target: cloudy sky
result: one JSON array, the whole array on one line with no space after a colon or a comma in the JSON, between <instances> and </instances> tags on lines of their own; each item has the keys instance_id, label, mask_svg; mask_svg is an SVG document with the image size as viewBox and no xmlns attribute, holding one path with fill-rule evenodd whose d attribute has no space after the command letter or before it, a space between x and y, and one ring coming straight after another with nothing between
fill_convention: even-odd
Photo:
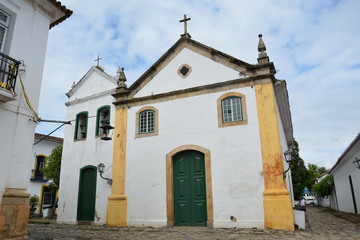
<instances>
[{"instance_id":1,"label":"cloudy sky","mask_svg":"<svg viewBox=\"0 0 360 240\"><path fill-rule=\"evenodd\" d=\"M73 82L77 82L93 66L98 55L102 58L100 64L108 74L115 75L118 66L124 67L129 86L178 40L183 31L183 24L178 22L185 14L192 19L188 23L188 30L193 39L251 64L257 64L258 33L262 33L270 60L274 62L278 72L275 77L287 80L294 131L294 136L300 146L300 154L306 163L312 163L330 168L360 131L360 0L323 0L319 1L307 0L176 0L133 0L129 1L109 0L89 0L85 1L61 0L63 4L74 12L71 18L50 30L39 110L40 118L66 120L65 94L70 88ZM57 124L39 123L37 132L47 134L57 127ZM63 129L53 135L63 137Z\"/></svg>"}]
</instances>

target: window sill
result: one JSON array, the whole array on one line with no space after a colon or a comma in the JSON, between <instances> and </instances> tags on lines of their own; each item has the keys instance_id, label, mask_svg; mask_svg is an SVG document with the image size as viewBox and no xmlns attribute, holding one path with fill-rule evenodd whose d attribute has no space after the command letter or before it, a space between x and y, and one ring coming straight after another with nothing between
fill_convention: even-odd
<instances>
[{"instance_id":1,"label":"window sill","mask_svg":"<svg viewBox=\"0 0 360 240\"><path fill-rule=\"evenodd\" d=\"M225 122L219 122L218 126L221 128L224 127L228 127L240 125L247 125L248 121L246 120L242 120L244 121L238 121L223 123Z\"/></svg>"},{"instance_id":2,"label":"window sill","mask_svg":"<svg viewBox=\"0 0 360 240\"><path fill-rule=\"evenodd\" d=\"M81 138L77 139L74 139L74 142L80 141L84 141L88 138Z\"/></svg>"},{"instance_id":3,"label":"window sill","mask_svg":"<svg viewBox=\"0 0 360 240\"><path fill-rule=\"evenodd\" d=\"M42 179L30 178L30 181L35 182L46 182L49 180L45 179Z\"/></svg>"},{"instance_id":4,"label":"window sill","mask_svg":"<svg viewBox=\"0 0 360 240\"><path fill-rule=\"evenodd\" d=\"M149 133L137 134L136 133L135 138L141 138L145 137L158 136L158 132L152 132L154 133Z\"/></svg>"}]
</instances>

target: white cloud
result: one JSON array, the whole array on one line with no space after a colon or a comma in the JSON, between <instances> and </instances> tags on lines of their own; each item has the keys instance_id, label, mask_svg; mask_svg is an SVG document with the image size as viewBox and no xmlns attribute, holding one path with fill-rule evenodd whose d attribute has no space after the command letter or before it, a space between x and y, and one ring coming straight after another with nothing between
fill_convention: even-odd
<instances>
[{"instance_id":1,"label":"white cloud","mask_svg":"<svg viewBox=\"0 0 360 240\"><path fill-rule=\"evenodd\" d=\"M262 32L268 54L278 70L277 78L287 80L294 127L294 135L300 146L300 154L305 161L330 168L359 131L360 121L359 98L360 86L359 82L360 66L360 29L357 25L360 21L360 3L356 0L333 0L315 1L307 0L281 1L269 0L260 1L218 0L210 1L204 0L190 1L186 0L152 1L137 0L125 1L108 0L104 1L88 0L85 5L83 1L62 0L63 4L74 11L74 15L50 31L39 114L44 118L65 119L65 94L70 88L73 81L77 82L95 62L98 53L102 59L100 63L108 74L115 75L117 66L124 66L129 85L133 82L167 50L175 43L183 32L183 25L179 23L185 13L192 19L188 24L188 30L194 40L198 41L250 63L256 63L257 53L258 34ZM37 131L47 133L56 127L41 123Z\"/></svg>"}]
</instances>

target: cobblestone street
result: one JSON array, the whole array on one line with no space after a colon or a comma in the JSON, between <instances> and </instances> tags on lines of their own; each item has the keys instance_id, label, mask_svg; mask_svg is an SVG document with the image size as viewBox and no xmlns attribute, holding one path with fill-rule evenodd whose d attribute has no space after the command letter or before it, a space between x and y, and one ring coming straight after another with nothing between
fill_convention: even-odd
<instances>
[{"instance_id":1,"label":"cobblestone street","mask_svg":"<svg viewBox=\"0 0 360 240\"><path fill-rule=\"evenodd\" d=\"M159 228L154 228L146 227L142 228L136 227L112 228L104 226L86 226L58 224L54 223L47 224L30 221L29 228L29 240L35 240L65 239L70 240L124 239L132 239L136 240L153 239L188 240L216 240L225 239L229 240L242 239L262 239L266 240L271 239L315 239L319 240L332 239L360 239L360 214L351 214L334 211L326 208L318 207L308 207L306 214L307 219L306 230L297 230L294 232L271 230L247 229L216 229L187 227Z\"/></svg>"}]
</instances>

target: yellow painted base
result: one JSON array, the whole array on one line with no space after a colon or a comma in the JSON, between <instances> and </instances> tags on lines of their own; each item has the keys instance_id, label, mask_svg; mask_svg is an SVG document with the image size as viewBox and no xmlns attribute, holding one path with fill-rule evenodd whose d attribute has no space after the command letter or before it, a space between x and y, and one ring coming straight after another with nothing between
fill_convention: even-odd
<instances>
[{"instance_id":1,"label":"yellow painted base","mask_svg":"<svg viewBox=\"0 0 360 240\"><path fill-rule=\"evenodd\" d=\"M127 196L125 195L112 195L108 197L107 213L107 217L106 221L108 226L117 227L123 227L127 226Z\"/></svg>"},{"instance_id":2,"label":"yellow painted base","mask_svg":"<svg viewBox=\"0 0 360 240\"><path fill-rule=\"evenodd\" d=\"M286 189L282 190L280 189L268 189L263 192L264 198L264 206L265 228L268 229L279 229L287 231L294 231L294 221L293 210L289 193Z\"/></svg>"}]
</instances>

